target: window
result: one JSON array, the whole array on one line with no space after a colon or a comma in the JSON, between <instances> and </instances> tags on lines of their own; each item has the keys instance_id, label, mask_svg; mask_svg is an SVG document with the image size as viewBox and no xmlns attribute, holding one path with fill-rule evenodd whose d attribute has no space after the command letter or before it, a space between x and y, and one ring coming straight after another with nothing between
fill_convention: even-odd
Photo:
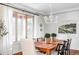
<instances>
[{"instance_id":1,"label":"window","mask_svg":"<svg viewBox=\"0 0 79 59\"><path fill-rule=\"evenodd\" d=\"M14 16L16 21L15 23L16 35L16 40L21 40L21 39L26 37L26 34L25 36L26 32L26 25L27 27L26 22L26 15L21 14L16 12L14 12Z\"/></svg>"},{"instance_id":2,"label":"window","mask_svg":"<svg viewBox=\"0 0 79 59\"><path fill-rule=\"evenodd\" d=\"M28 15L27 20L27 38L33 38L33 17L29 17Z\"/></svg>"},{"instance_id":3,"label":"window","mask_svg":"<svg viewBox=\"0 0 79 59\"><path fill-rule=\"evenodd\" d=\"M33 38L33 17L31 16L26 15L16 12L15 11L13 15L15 20L15 26L14 24L15 28L16 36L16 40L20 40L24 38Z\"/></svg>"}]
</instances>

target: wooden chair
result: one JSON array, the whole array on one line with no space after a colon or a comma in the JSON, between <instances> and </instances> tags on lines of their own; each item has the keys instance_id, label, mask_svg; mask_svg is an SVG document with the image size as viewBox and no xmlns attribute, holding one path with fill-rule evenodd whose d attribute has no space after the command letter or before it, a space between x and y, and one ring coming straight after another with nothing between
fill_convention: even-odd
<instances>
[{"instance_id":1,"label":"wooden chair","mask_svg":"<svg viewBox=\"0 0 79 59\"><path fill-rule=\"evenodd\" d=\"M70 55L70 48L71 40L73 39L67 39L67 41L64 41L64 44L58 44L57 48L58 54L59 56L59 54L62 55Z\"/></svg>"},{"instance_id":2,"label":"wooden chair","mask_svg":"<svg viewBox=\"0 0 79 59\"><path fill-rule=\"evenodd\" d=\"M70 46L72 39L67 39L67 42L65 46L65 53L66 55L70 55Z\"/></svg>"},{"instance_id":3,"label":"wooden chair","mask_svg":"<svg viewBox=\"0 0 79 59\"><path fill-rule=\"evenodd\" d=\"M65 55L65 51L64 53L65 49L64 51L65 47L66 41L62 42L65 44L58 44L57 49L57 50L58 53L56 54L61 55Z\"/></svg>"}]
</instances>

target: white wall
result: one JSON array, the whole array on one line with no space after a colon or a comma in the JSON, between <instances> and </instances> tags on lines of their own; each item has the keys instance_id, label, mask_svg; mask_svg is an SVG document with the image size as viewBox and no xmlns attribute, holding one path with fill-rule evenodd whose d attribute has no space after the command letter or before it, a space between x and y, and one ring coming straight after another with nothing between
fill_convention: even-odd
<instances>
[{"instance_id":1,"label":"white wall","mask_svg":"<svg viewBox=\"0 0 79 59\"><path fill-rule=\"evenodd\" d=\"M79 43L79 11L74 11L76 12L70 12L56 15L57 17L56 21L57 19L57 23L48 24L44 24L45 28L44 26L45 29L45 32L43 33L49 32L47 33L52 33L53 32L57 33L58 38L60 39L64 39L71 38L72 39L71 48L72 49L74 49L79 50L79 45L78 47ZM77 25L77 33L75 34L59 34L58 31L58 27L64 24L69 24L70 23L76 23Z\"/></svg>"},{"instance_id":2,"label":"white wall","mask_svg":"<svg viewBox=\"0 0 79 59\"><path fill-rule=\"evenodd\" d=\"M44 22L42 16L36 16L35 14L34 19L34 38L39 38L44 37ZM42 31L40 31L40 27L41 29L40 24L42 24Z\"/></svg>"},{"instance_id":3,"label":"white wall","mask_svg":"<svg viewBox=\"0 0 79 59\"><path fill-rule=\"evenodd\" d=\"M44 33L57 33L56 24L57 23L49 23L51 24L44 23Z\"/></svg>"},{"instance_id":4,"label":"white wall","mask_svg":"<svg viewBox=\"0 0 79 59\"><path fill-rule=\"evenodd\" d=\"M72 43L71 43L71 49L76 49L76 50L79 50L79 46L78 45L79 45L79 26L78 26L79 25L79 12L77 11L76 12L69 12L69 13L59 14L59 15L57 15L58 16L58 23L57 23L57 27L58 27L64 24L75 23L77 24L77 28L76 29L77 29L77 31L76 34L65 34L65 36L66 38L65 39L67 39L67 38L71 38L72 39ZM64 34L58 34L58 35L62 35L63 36ZM64 38L63 39L64 39Z\"/></svg>"}]
</instances>

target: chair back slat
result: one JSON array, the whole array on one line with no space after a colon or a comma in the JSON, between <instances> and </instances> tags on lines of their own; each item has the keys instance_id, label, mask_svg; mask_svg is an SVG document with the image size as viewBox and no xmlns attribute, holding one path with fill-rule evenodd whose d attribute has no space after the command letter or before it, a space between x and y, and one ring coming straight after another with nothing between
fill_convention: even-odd
<instances>
[{"instance_id":1,"label":"chair back slat","mask_svg":"<svg viewBox=\"0 0 79 59\"><path fill-rule=\"evenodd\" d=\"M66 43L66 41L63 41L63 44L58 44L57 48L58 54L58 55L61 54L59 55L64 55L64 50Z\"/></svg>"},{"instance_id":2,"label":"chair back slat","mask_svg":"<svg viewBox=\"0 0 79 59\"><path fill-rule=\"evenodd\" d=\"M73 39L67 39L67 42L66 49L70 49L71 40Z\"/></svg>"},{"instance_id":3,"label":"chair back slat","mask_svg":"<svg viewBox=\"0 0 79 59\"><path fill-rule=\"evenodd\" d=\"M59 55L60 54L61 55L65 55L70 54L70 46L72 39L67 39L67 41L63 41L63 44L58 44L57 48L58 54ZM67 52L67 53L66 54L66 52Z\"/></svg>"}]
</instances>

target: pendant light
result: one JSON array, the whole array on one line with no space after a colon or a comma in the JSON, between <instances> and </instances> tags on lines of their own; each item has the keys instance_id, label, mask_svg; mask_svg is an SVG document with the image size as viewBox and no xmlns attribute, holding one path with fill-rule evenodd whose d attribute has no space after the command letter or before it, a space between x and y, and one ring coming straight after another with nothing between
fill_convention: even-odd
<instances>
[{"instance_id":1,"label":"pendant light","mask_svg":"<svg viewBox=\"0 0 79 59\"><path fill-rule=\"evenodd\" d=\"M51 23L55 22L55 16L53 14L52 8L52 4L49 4L50 12L51 13L47 16L44 16L45 23Z\"/></svg>"}]
</instances>

